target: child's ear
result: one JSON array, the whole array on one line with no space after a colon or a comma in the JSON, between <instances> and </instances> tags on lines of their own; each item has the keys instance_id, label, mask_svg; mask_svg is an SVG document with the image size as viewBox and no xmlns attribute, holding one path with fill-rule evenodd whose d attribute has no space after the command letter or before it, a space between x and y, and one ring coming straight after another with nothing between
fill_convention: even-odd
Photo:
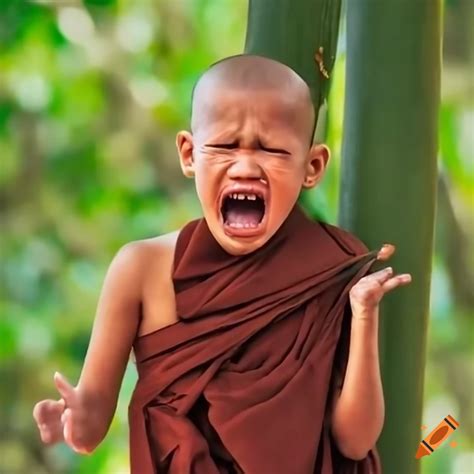
<instances>
[{"instance_id":1,"label":"child's ear","mask_svg":"<svg viewBox=\"0 0 474 474\"><path fill-rule=\"evenodd\" d=\"M329 147L324 144L314 144L310 149L307 156L306 173L305 178L303 183L303 187L308 188L312 188L321 180L324 175L327 164L330 158L331 153Z\"/></svg>"},{"instance_id":2,"label":"child's ear","mask_svg":"<svg viewBox=\"0 0 474 474\"><path fill-rule=\"evenodd\" d=\"M183 173L185 177L192 178L195 174L194 170L193 149L193 137L191 133L187 131L179 131L176 137L176 144L180 160L180 165Z\"/></svg>"}]
</instances>

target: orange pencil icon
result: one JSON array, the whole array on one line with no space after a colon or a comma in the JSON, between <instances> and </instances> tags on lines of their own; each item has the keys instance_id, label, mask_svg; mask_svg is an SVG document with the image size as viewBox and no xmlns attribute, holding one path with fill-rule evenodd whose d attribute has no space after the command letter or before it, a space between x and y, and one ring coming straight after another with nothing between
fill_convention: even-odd
<instances>
[{"instance_id":1,"label":"orange pencil icon","mask_svg":"<svg viewBox=\"0 0 474 474\"><path fill-rule=\"evenodd\" d=\"M445 441L459 425L459 424L451 415L447 415L420 443L415 457L418 459L426 455L429 455Z\"/></svg>"}]
</instances>

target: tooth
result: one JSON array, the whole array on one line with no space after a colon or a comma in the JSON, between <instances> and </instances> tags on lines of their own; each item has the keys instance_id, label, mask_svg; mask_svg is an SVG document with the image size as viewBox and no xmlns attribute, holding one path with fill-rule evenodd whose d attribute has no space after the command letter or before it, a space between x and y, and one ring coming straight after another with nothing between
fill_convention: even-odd
<instances>
[{"instance_id":1,"label":"tooth","mask_svg":"<svg viewBox=\"0 0 474 474\"><path fill-rule=\"evenodd\" d=\"M238 199L241 200L245 199L245 195L243 194L238 194Z\"/></svg>"},{"instance_id":2,"label":"tooth","mask_svg":"<svg viewBox=\"0 0 474 474\"><path fill-rule=\"evenodd\" d=\"M248 196L247 194L247 199L252 200L256 200L256 198L255 194L249 194Z\"/></svg>"}]
</instances>

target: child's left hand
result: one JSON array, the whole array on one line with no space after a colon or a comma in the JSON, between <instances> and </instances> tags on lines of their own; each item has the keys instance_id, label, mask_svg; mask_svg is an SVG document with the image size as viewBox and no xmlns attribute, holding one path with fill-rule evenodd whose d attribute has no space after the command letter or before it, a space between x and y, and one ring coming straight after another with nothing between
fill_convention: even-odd
<instances>
[{"instance_id":1,"label":"child's left hand","mask_svg":"<svg viewBox=\"0 0 474 474\"><path fill-rule=\"evenodd\" d=\"M394 289L399 286L407 284L411 282L411 275L407 273L397 275L393 275L393 270L390 266L381 270L365 276L358 281L351 289L349 293L353 318L360 319L371 319L377 316L377 308L384 294ZM391 244L385 244L378 253L377 260L386 260L390 258L395 250L395 246Z\"/></svg>"}]
</instances>

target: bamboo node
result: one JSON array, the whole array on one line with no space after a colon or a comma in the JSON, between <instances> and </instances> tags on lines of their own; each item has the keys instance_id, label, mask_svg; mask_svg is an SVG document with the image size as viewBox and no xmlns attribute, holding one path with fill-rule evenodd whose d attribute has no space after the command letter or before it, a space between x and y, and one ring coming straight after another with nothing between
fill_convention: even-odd
<instances>
[{"instance_id":1,"label":"bamboo node","mask_svg":"<svg viewBox=\"0 0 474 474\"><path fill-rule=\"evenodd\" d=\"M329 74L327 70L324 65L323 54L324 50L322 46L320 46L315 54L314 58L318 65L320 73L327 79L329 79Z\"/></svg>"}]
</instances>

